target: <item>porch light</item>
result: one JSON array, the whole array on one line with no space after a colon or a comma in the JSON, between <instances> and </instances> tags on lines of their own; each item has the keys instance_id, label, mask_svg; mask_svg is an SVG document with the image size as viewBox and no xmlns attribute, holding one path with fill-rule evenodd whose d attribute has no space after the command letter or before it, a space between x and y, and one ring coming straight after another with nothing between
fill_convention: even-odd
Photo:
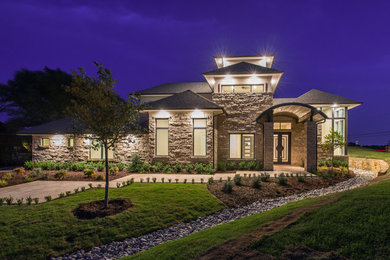
<instances>
[{"instance_id":1,"label":"porch light","mask_svg":"<svg viewBox=\"0 0 390 260\"><path fill-rule=\"evenodd\" d=\"M155 116L155 118L168 118L170 117L170 113L168 111L164 110L160 110Z\"/></svg>"},{"instance_id":2,"label":"porch light","mask_svg":"<svg viewBox=\"0 0 390 260\"><path fill-rule=\"evenodd\" d=\"M205 118L205 114L200 110L199 109L195 109L191 114L191 118Z\"/></svg>"}]
</instances>

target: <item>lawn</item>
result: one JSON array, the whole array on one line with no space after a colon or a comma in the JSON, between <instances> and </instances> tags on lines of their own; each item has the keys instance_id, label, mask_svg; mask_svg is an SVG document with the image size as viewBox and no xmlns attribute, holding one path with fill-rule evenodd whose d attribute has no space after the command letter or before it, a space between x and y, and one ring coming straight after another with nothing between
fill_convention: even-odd
<instances>
[{"instance_id":1,"label":"lawn","mask_svg":"<svg viewBox=\"0 0 390 260\"><path fill-rule=\"evenodd\" d=\"M352 157L362 158L379 159L385 160L389 162L390 162L390 153L386 152L379 152L373 149L366 148L354 146L349 146L348 149L348 155Z\"/></svg>"},{"instance_id":2,"label":"lawn","mask_svg":"<svg viewBox=\"0 0 390 260\"><path fill-rule=\"evenodd\" d=\"M295 224L269 237L265 237L252 246L261 252L271 254L277 257L284 249L286 245L292 245L294 246L305 245L319 251L327 252L332 251L350 259L388 259L390 252L390 180L387 180L382 182L344 193L340 200L324 206L305 215Z\"/></svg>"},{"instance_id":3,"label":"lawn","mask_svg":"<svg viewBox=\"0 0 390 260\"><path fill-rule=\"evenodd\" d=\"M193 259L199 256L206 251L214 246L222 243L228 240L250 232L260 227L269 222L280 218L289 212L308 205L324 198L325 197L319 198L312 198L290 203L281 207L275 208L269 211L257 214L238 220L224 224L208 229L192 234L184 238L167 242L143 252L122 259L130 260L128 259Z\"/></svg>"},{"instance_id":4,"label":"lawn","mask_svg":"<svg viewBox=\"0 0 390 260\"><path fill-rule=\"evenodd\" d=\"M109 190L111 198L120 197L130 199L135 206L115 216L89 220L79 220L72 214L72 210L80 203L101 199L104 197L104 189L98 189L90 190L64 198L38 205L26 206L0 206L0 259L24 259L28 258L41 259L46 259L50 256L57 256L83 248L86 249L116 240L122 240L126 238L136 236L180 222L189 221L224 208L223 204L208 192L206 185L178 184L143 184L137 183L127 187Z\"/></svg>"}]
</instances>

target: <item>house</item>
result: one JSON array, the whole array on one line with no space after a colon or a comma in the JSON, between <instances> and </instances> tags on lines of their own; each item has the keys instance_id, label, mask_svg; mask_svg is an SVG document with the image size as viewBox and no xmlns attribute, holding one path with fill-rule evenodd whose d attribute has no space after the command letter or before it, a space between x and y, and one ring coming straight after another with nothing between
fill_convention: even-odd
<instances>
[{"instance_id":1,"label":"house","mask_svg":"<svg viewBox=\"0 0 390 260\"><path fill-rule=\"evenodd\" d=\"M163 84L140 91L141 101L147 103L147 109L143 111L141 123L147 130L144 134L136 135L129 134L126 140L121 141L108 155L110 160L128 162L133 154L138 154L142 160L150 162L160 161L166 163L193 163L198 162L215 164L219 161L233 161L254 160L263 162L265 170L272 170L274 164L285 164L303 166L309 171L316 168L318 158L322 158L321 142L333 127L347 139L348 111L362 103L356 101L314 89L295 98L274 98L274 94L282 77L284 72L273 68L274 55L256 56L214 57L216 69L203 74L205 82L175 83ZM92 149L89 139L75 136L70 122L66 118L24 130L18 133L33 135L33 160L53 160L60 161L83 160L103 160L103 149ZM337 155L347 156L347 147L335 150Z\"/></svg>"}]
</instances>

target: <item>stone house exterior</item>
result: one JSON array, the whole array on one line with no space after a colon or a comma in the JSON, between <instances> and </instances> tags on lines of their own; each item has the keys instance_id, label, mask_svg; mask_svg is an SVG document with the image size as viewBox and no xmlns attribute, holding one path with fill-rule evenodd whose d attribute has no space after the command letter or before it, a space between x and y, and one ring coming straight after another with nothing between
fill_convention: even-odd
<instances>
[{"instance_id":1,"label":"stone house exterior","mask_svg":"<svg viewBox=\"0 0 390 260\"><path fill-rule=\"evenodd\" d=\"M141 101L147 104L147 108L142 112L140 124L144 126L146 133L139 135L129 134L127 138L119 143L109 154L109 158L114 161L129 162L132 155L137 154L146 162L183 163L212 163L215 167L218 161L239 161L254 160L263 162L265 170L272 170L274 164L285 164L304 167L308 172L316 168L318 159L324 156L321 150L321 142L332 128L340 132L347 141L348 111L362 103L315 89L313 89L296 98L273 98L284 72L272 68L274 56L267 56L214 57L217 66L215 70L203 73L206 82L173 83L163 84L140 91ZM75 136L71 122L66 118L20 131L19 134L33 136L33 160L78 161L94 160L103 160L103 149L93 149L87 136ZM347 156L347 147L335 151L338 156Z\"/></svg>"}]
</instances>

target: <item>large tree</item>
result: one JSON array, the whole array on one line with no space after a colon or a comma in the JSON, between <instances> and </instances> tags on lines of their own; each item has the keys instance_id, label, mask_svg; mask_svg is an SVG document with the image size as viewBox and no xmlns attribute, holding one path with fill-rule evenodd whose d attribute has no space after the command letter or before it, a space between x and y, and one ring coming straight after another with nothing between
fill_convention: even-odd
<instances>
[{"instance_id":1,"label":"large tree","mask_svg":"<svg viewBox=\"0 0 390 260\"><path fill-rule=\"evenodd\" d=\"M79 133L93 141L96 147L102 145L104 150L106 174L105 183L105 207L108 206L109 168L108 159L107 155L110 148L114 148L115 144L127 137L129 133L138 133L140 130L139 124L140 118L140 112L143 107L139 101L139 97L134 94L129 95L126 101L120 98L115 92L114 87L116 80L113 79L110 70L95 62L98 69L96 78L88 76L82 68L72 73L72 83L65 89L74 97L71 101L71 105L68 109L74 120L75 129Z\"/></svg>"},{"instance_id":2,"label":"large tree","mask_svg":"<svg viewBox=\"0 0 390 260\"><path fill-rule=\"evenodd\" d=\"M6 112L9 117L7 124L8 128L15 131L22 127L36 125L40 124L64 117L66 108L69 104L71 96L65 90L65 85L69 85L72 79L71 75L59 69L54 70L46 67L41 71L35 71L23 69L16 72L13 79L8 81L7 84L0 84L0 112Z\"/></svg>"}]
</instances>

